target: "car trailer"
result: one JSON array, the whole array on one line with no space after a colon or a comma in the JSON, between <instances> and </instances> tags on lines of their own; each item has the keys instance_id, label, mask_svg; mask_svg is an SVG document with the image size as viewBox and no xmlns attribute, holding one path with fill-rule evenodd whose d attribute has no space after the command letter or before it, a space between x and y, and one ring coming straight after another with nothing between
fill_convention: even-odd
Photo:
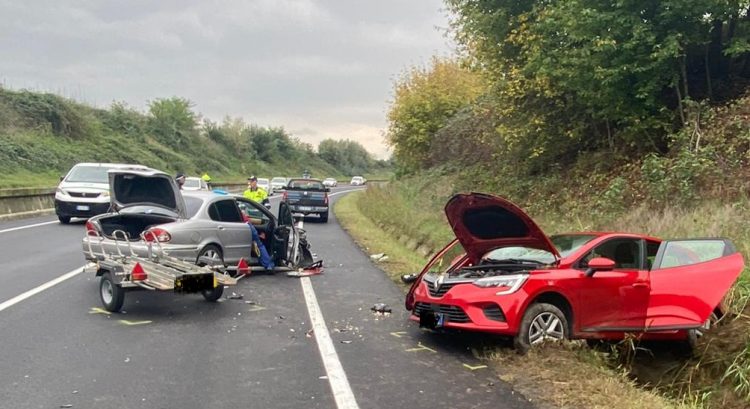
<instances>
[{"instance_id":1,"label":"car trailer","mask_svg":"<svg viewBox=\"0 0 750 409\"><path fill-rule=\"evenodd\" d=\"M148 244L148 252L146 257L138 256L131 247L128 234L120 229L112 233L116 246L116 254L107 253L100 244L100 252L95 252L91 244L92 240L88 241L88 254L95 260L96 276L100 278L100 298L105 309L111 312L119 312L124 302L125 292L135 290L146 290L158 292L169 291L182 294L201 293L207 301L215 302L222 296L224 286L237 285L237 280L230 275L230 271L238 271L240 267L228 267L212 265L208 259L199 261L207 265L201 266L170 256L164 252L156 237L147 237L154 234L148 230L140 235L141 239ZM127 252L121 251L121 241L127 242ZM94 236L104 239L97 233L89 233Z\"/></svg>"}]
</instances>

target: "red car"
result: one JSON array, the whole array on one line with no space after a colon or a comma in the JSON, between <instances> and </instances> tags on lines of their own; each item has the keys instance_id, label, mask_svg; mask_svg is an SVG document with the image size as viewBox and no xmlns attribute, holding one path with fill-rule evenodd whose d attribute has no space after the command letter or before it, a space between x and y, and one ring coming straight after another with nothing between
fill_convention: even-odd
<instances>
[{"instance_id":1,"label":"red car","mask_svg":"<svg viewBox=\"0 0 750 409\"><path fill-rule=\"evenodd\" d=\"M729 240L718 238L667 240L636 234L594 232L546 236L530 217L510 201L492 195L474 193L456 195L448 201L444 211L456 237L425 266L407 294L405 307L412 312L411 319L428 328L450 328L494 333L514 337L516 347L522 351L547 339L622 339L626 333L636 333L647 339L690 340L718 308L723 298L744 268L744 259Z\"/></svg>"}]
</instances>

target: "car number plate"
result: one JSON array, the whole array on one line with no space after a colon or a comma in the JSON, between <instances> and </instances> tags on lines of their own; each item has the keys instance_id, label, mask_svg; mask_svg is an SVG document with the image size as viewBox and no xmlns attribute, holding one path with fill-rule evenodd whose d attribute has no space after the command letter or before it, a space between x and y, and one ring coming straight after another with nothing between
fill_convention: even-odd
<instances>
[{"instance_id":1,"label":"car number plate","mask_svg":"<svg viewBox=\"0 0 750 409\"><path fill-rule=\"evenodd\" d=\"M423 311L420 315L420 327L431 329L441 328L445 325L446 319L444 313L437 313L430 311Z\"/></svg>"},{"instance_id":2,"label":"car number plate","mask_svg":"<svg viewBox=\"0 0 750 409\"><path fill-rule=\"evenodd\" d=\"M309 206L299 206L298 210L299 209L301 211L311 211L313 208Z\"/></svg>"},{"instance_id":3,"label":"car number plate","mask_svg":"<svg viewBox=\"0 0 750 409\"><path fill-rule=\"evenodd\" d=\"M86 205L77 205L76 208L77 210L82 211L89 211L90 209L90 207Z\"/></svg>"}]
</instances>

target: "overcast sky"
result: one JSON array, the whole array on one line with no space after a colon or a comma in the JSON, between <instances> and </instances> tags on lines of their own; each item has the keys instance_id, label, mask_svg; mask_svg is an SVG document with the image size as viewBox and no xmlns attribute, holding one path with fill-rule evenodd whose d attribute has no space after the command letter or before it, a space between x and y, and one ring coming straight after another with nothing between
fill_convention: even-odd
<instances>
[{"instance_id":1,"label":"overcast sky","mask_svg":"<svg viewBox=\"0 0 750 409\"><path fill-rule=\"evenodd\" d=\"M449 20L441 0L257 0L219 1L153 0L120 1L0 0L0 83L7 87L51 91L104 108L116 99L143 110L149 100L177 95L195 102L195 110L212 119L220 120L226 115L243 117L246 121L268 126L283 126L301 140L315 145L324 138L355 139L379 157L387 156L383 135L393 79L408 66L426 63L432 55L449 55L453 46L444 34Z\"/></svg>"}]
</instances>

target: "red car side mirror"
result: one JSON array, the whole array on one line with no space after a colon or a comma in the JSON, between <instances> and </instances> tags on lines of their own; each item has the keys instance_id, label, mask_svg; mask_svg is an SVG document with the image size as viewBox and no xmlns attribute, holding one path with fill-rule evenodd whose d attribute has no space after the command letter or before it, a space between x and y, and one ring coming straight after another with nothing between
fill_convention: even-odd
<instances>
[{"instance_id":1,"label":"red car side mirror","mask_svg":"<svg viewBox=\"0 0 750 409\"><path fill-rule=\"evenodd\" d=\"M615 261L608 258L602 257L597 257L592 259L588 263L588 268L586 272L586 277L591 277L597 271L607 271L611 270L615 268Z\"/></svg>"}]
</instances>

